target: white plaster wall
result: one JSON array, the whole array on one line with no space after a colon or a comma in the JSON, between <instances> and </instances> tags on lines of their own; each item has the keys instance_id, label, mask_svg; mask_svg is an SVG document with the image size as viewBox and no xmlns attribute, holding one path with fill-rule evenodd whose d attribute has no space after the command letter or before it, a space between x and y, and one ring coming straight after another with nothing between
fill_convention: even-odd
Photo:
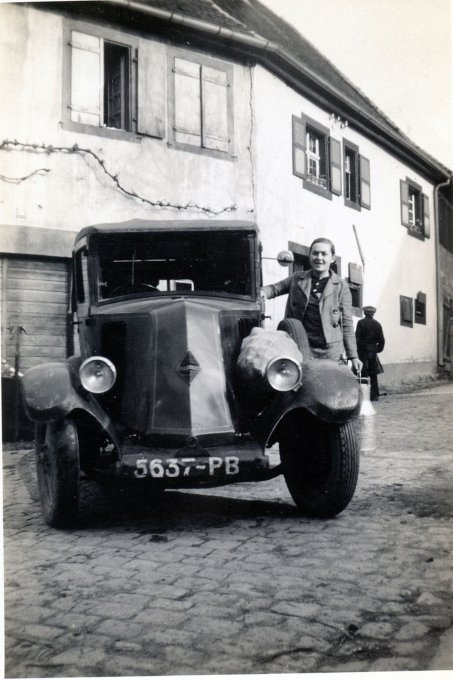
<instances>
[{"instance_id":1,"label":"white plaster wall","mask_svg":"<svg viewBox=\"0 0 453 680\"><path fill-rule=\"evenodd\" d=\"M400 223L400 180L407 176L419 183L430 197L432 232L434 228L432 185L350 128L331 132L340 142L343 137L356 144L371 163L371 210L356 211L345 206L343 196L325 199L302 188L302 180L292 175L292 138L291 115L303 112L329 128L329 114L305 99L260 66L252 70L234 63L234 121L235 159L218 159L168 148L167 141L141 137L136 143L62 130L62 105L63 17L28 6L4 4L0 6L0 74L4 93L0 110L0 141L7 139L36 144L88 148L104 160L107 168L128 188L151 200L166 200L178 204L191 202L218 210L235 204L237 210L221 215L233 219L256 219L261 229L265 257L274 257L291 240L307 246L320 234L333 240L342 259L342 273L346 277L348 262L361 263L352 225L356 226L365 258L364 303L378 306L377 318L383 323L387 343L381 359L385 365L413 362L436 366L436 305L434 236L424 242L411 237ZM38 170L31 178L18 182L0 182L0 224L76 230L88 224L137 218L176 219L208 216L196 210L158 209L121 193L92 158L78 154L0 151L0 175L18 179ZM427 294L427 324L407 328L400 326L399 295L415 296L419 290ZM270 260L264 260L264 284L283 278L288 272ZM272 325L284 316L284 299L267 303Z\"/></svg>"},{"instance_id":2,"label":"white plaster wall","mask_svg":"<svg viewBox=\"0 0 453 680\"><path fill-rule=\"evenodd\" d=\"M235 158L231 160L214 158L167 147L167 140L136 137L136 141L117 140L92 134L82 134L62 129L63 45L63 17L53 13L19 5L1 5L0 10L0 58L3 93L0 111L0 140L17 140L24 143L86 148L91 150L105 161L105 166L128 189L151 201L168 201L177 205L192 203L218 211L230 206L236 206L235 211L222 213L221 218L253 219L253 188L250 151L251 117L250 97L251 77L249 68L234 64L234 88ZM27 180L15 183L0 182L1 223L74 230L98 222L117 221L135 218L174 219L216 218L197 209L182 210L154 207L121 193L94 159L85 154L26 152L19 150L10 151L0 150L0 174L12 178L24 177L35 171L40 170Z\"/></svg>"},{"instance_id":3,"label":"white plaster wall","mask_svg":"<svg viewBox=\"0 0 453 680\"><path fill-rule=\"evenodd\" d=\"M275 257L279 250L287 248L289 240L308 247L314 238L324 236L332 239L341 258L342 276L348 276L348 262L362 264L353 229L355 224L365 261L363 304L374 304L378 310L376 317L383 325L387 343L381 357L383 363L428 362L432 369L436 361L436 295L434 234L424 242L410 236L400 222L400 180L408 177L421 185L430 198L431 230L434 231L433 187L420 176L349 127L331 130L331 135L341 142L343 137L359 146L359 152L371 161L371 209L358 211L345 206L343 196L333 196L331 201L302 188L302 180L292 174L292 132L291 115L300 116L302 112L326 127L330 127L329 114L305 99L261 67L257 67L254 74L256 120L257 208L258 222L262 232L265 256ZM400 294L414 298L419 290L427 294L427 325L400 326ZM265 260L264 283L270 283L285 277L288 273L276 263ZM286 297L267 302L267 313L272 316L271 325L278 323L284 313Z\"/></svg>"}]
</instances>

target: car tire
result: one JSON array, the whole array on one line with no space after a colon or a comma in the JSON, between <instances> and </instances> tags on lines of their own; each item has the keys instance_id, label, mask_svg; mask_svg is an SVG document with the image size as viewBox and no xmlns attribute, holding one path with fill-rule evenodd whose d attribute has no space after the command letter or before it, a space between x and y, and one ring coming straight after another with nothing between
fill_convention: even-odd
<instances>
[{"instance_id":1,"label":"car tire","mask_svg":"<svg viewBox=\"0 0 453 680\"><path fill-rule=\"evenodd\" d=\"M308 360L312 358L311 352L306 332L302 324L298 319L292 318L284 318L278 325L277 330L284 331L288 333L288 334L298 347L304 360Z\"/></svg>"},{"instance_id":2,"label":"car tire","mask_svg":"<svg viewBox=\"0 0 453 680\"><path fill-rule=\"evenodd\" d=\"M80 484L79 446L77 428L73 420L68 417L45 425L39 425L36 430L36 438L35 443L38 487L43 517L48 525L55 528L65 528L74 525L78 515Z\"/></svg>"},{"instance_id":3,"label":"car tire","mask_svg":"<svg viewBox=\"0 0 453 680\"><path fill-rule=\"evenodd\" d=\"M295 503L304 514L315 517L333 517L345 509L353 497L357 484L359 469L359 452L353 423L350 421L343 424L327 423L306 412L296 410L291 412L284 420L280 427L279 443L283 474L289 491Z\"/></svg>"}]
</instances>

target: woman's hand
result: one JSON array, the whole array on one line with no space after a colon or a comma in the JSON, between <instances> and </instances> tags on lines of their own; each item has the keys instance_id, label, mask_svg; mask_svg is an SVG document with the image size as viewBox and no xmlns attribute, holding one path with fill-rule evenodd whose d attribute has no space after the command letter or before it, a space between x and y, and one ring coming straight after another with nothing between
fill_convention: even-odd
<instances>
[{"instance_id":1,"label":"woman's hand","mask_svg":"<svg viewBox=\"0 0 453 680\"><path fill-rule=\"evenodd\" d=\"M363 365L363 363L358 358L354 358L352 359L351 360L352 366L352 370L353 370L355 374L357 374L361 372Z\"/></svg>"}]
</instances>

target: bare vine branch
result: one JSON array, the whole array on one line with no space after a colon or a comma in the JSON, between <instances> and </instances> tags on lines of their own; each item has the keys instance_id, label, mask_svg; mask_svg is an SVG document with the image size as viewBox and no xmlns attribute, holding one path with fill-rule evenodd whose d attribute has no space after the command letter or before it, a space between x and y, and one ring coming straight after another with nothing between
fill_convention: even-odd
<instances>
[{"instance_id":1,"label":"bare vine branch","mask_svg":"<svg viewBox=\"0 0 453 680\"><path fill-rule=\"evenodd\" d=\"M40 168L33 171L27 175L22 177L8 177L0 174L0 180L9 183L15 183L17 184L27 180L28 179L37 174L50 172L50 169L46 168Z\"/></svg>"},{"instance_id":2,"label":"bare vine branch","mask_svg":"<svg viewBox=\"0 0 453 680\"><path fill-rule=\"evenodd\" d=\"M134 191L123 186L119 180L118 175L110 172L106 166L105 161L89 148L83 148L75 144L71 146L56 146L47 144L25 143L15 140L3 140L0 144L0 150L5 150L10 148L14 148L26 151L37 152L41 151L49 154L56 153L79 154L89 156L95 160L117 188L124 194L135 199L154 207L169 208L180 210L197 210L207 214L215 215L219 215L223 213L236 211L237 207L233 205L217 210L190 202L183 204L178 204L163 200L152 200L141 196ZM5 181L18 182L26 180L34 174L41 171L49 172L49 169L44 168L36 171L25 177L21 178L5 178L0 175L0 179Z\"/></svg>"}]
</instances>

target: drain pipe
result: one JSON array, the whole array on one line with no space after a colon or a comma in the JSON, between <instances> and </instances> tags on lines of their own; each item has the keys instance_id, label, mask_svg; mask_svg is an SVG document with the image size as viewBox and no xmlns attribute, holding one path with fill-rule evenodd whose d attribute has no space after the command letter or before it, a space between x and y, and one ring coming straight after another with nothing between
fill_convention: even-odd
<instances>
[{"instance_id":1,"label":"drain pipe","mask_svg":"<svg viewBox=\"0 0 453 680\"><path fill-rule=\"evenodd\" d=\"M443 293L441 271L439 228L439 204L438 193L440 189L449 185L453 176L452 174L448 179L441 183L435 185L433 194L434 198L435 239L436 282L437 308L437 347L438 367L444 367L443 326Z\"/></svg>"}]
</instances>

